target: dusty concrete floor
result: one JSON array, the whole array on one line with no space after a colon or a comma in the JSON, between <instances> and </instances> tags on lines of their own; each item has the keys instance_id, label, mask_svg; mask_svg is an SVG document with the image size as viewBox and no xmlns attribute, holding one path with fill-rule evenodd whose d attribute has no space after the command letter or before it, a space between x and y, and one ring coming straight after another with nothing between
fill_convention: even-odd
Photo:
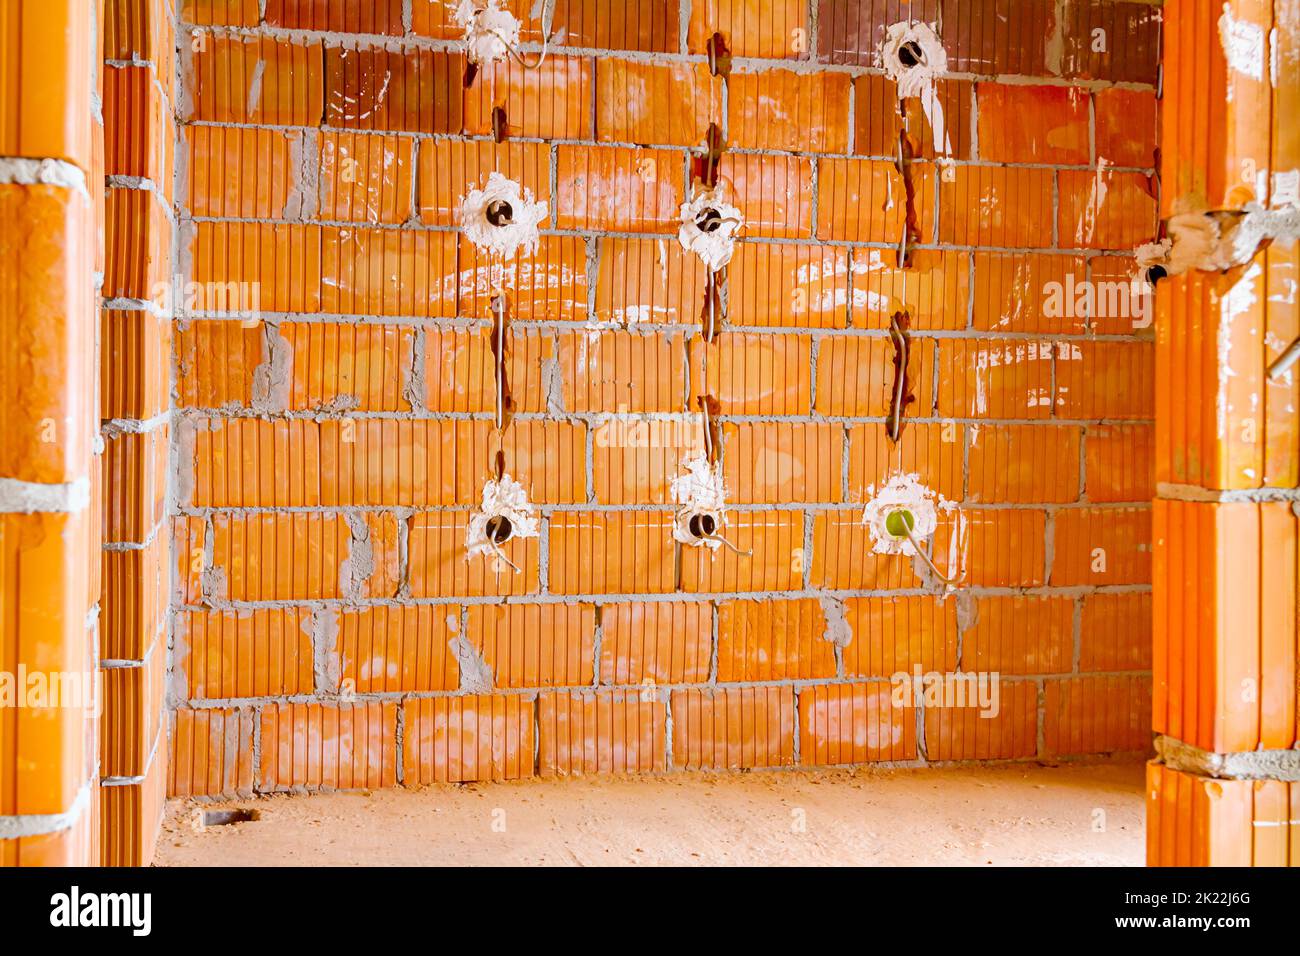
<instances>
[{"instance_id":1,"label":"dusty concrete floor","mask_svg":"<svg viewBox=\"0 0 1300 956\"><path fill-rule=\"evenodd\" d=\"M886 771L860 770L557 780L302 796L286 795L205 806L237 806L259 810L258 820L196 831L192 821L197 803L174 800L168 807L156 865L708 865L1140 865L1143 860L1143 769L1141 763Z\"/></svg>"}]
</instances>

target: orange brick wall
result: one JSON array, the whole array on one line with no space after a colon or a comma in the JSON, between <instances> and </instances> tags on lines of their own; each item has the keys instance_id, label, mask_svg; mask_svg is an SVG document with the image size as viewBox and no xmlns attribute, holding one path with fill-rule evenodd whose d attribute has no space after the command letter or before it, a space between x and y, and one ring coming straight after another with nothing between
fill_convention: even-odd
<instances>
[{"instance_id":1,"label":"orange brick wall","mask_svg":"<svg viewBox=\"0 0 1300 956\"><path fill-rule=\"evenodd\" d=\"M183 795L619 771L1037 758L1149 749L1153 340L1127 317L1051 315L1043 283L1125 277L1133 245L1153 238L1159 7L1148 3L1076 2L1062 20L1052 0L678 4L677 0L558 0L543 68L485 67L468 91L446 8L429 0L332 3L187 0L180 9L179 256L187 281L256 283L263 322L185 310L172 328L176 437L170 793ZM540 536L506 545L519 574L464 557L465 530L496 452L488 263L456 230L458 199L497 168L550 203L538 251L508 268L513 417L500 446L542 516ZM898 93L873 60L886 25L908 15L939 23L950 70L936 85L948 136L937 145L925 109L909 101L920 244L907 276L895 266L907 192L896 165ZM928 590L908 559L874 555L860 519L866 490L902 468L960 505L967 532L940 527L936 551L966 574L954 594ZM712 123L724 133L720 175L747 222L726 278L727 312L715 342L702 341L705 267L675 241L693 157ZM700 439L697 398L718 399L733 542L751 557L675 545L668 485ZM912 669L999 672L1002 712L892 706L889 676ZM888 315L903 304L913 316L915 403L897 448L884 437L891 381ZM704 49L716 31L734 55L730 76L710 76ZM541 38L529 4L511 2L531 43ZM148 192L130 212L147 232L154 222ZM492 109L505 110L506 142L492 141Z\"/></svg>"},{"instance_id":2,"label":"orange brick wall","mask_svg":"<svg viewBox=\"0 0 1300 956\"><path fill-rule=\"evenodd\" d=\"M1151 764L1148 776L1148 862L1154 865L1286 865L1300 864L1300 786L1262 751L1291 751L1300 732L1297 684L1297 620L1300 607L1300 377L1295 370L1271 380L1265 372L1300 331L1300 307L1291 293L1300 269L1300 243L1293 240L1261 248L1249 263L1222 273L1190 272L1158 285L1157 312L1154 546L1154 730L1169 740L1215 754L1254 754L1258 779L1214 780L1179 767ZM1300 146L1293 119L1300 100L1300 82L1293 68L1255 75L1230 63L1219 39L1220 17L1230 17L1245 37L1260 37L1263 62L1293 63L1300 48L1300 4L1293 0L1241 0L1216 6L1173 0L1167 5L1162 216L1187 206L1233 211L1251 202L1275 206L1297 201L1284 185L1300 164Z\"/></svg>"},{"instance_id":3,"label":"orange brick wall","mask_svg":"<svg viewBox=\"0 0 1300 956\"><path fill-rule=\"evenodd\" d=\"M166 787L166 693L169 579L168 489L170 478L172 316L177 283L174 279L175 216L173 206L177 95L174 47L175 11L167 0L105 0L104 98L107 217L105 302L101 314L101 433L105 447L103 579L101 644L105 697L100 760L103 825L102 865L149 865L159 830Z\"/></svg>"},{"instance_id":4,"label":"orange brick wall","mask_svg":"<svg viewBox=\"0 0 1300 956\"><path fill-rule=\"evenodd\" d=\"M100 114L99 11L90 0L12 0L0 6L0 323L5 337L0 353L0 688L0 866L89 865L98 860L100 805L96 742L101 727L94 701L100 621L99 478L106 462L96 449L97 385L95 317L97 278L103 271L103 122Z\"/></svg>"}]
</instances>

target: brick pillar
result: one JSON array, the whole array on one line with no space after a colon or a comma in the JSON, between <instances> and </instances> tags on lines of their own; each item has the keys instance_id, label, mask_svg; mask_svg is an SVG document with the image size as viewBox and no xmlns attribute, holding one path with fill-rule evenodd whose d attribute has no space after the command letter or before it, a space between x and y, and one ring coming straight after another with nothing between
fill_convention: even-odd
<instances>
[{"instance_id":1,"label":"brick pillar","mask_svg":"<svg viewBox=\"0 0 1300 956\"><path fill-rule=\"evenodd\" d=\"M1300 331L1295 282L1300 278L1300 242L1280 239L1226 272L1192 270L1157 286L1157 495L1154 514L1154 659L1153 720L1159 755L1148 773L1148 863L1155 865L1300 865L1300 755L1297 751L1297 561L1300 449L1300 367L1271 380L1266 371ZM1294 119L1300 109L1300 1L1240 0L1226 4L1172 0L1165 7L1162 215L1296 203L1300 142Z\"/></svg>"},{"instance_id":2,"label":"brick pillar","mask_svg":"<svg viewBox=\"0 0 1300 956\"><path fill-rule=\"evenodd\" d=\"M105 173L107 215L106 272L101 320L102 364L101 433L105 450L102 633L103 678L105 695L101 761L102 865L149 865L157 839L165 797L167 756L165 711L169 535L164 533L170 429L171 312L179 285L171 282L175 227L172 200L175 141L174 11L165 0L107 0L104 59Z\"/></svg>"},{"instance_id":3,"label":"brick pillar","mask_svg":"<svg viewBox=\"0 0 1300 956\"><path fill-rule=\"evenodd\" d=\"M93 0L12 0L0 6L0 320L5 339L0 350L0 865L90 864L96 861L98 814L95 706L98 580L98 458L95 453L96 357L95 313L102 130L95 87L100 15Z\"/></svg>"}]
</instances>

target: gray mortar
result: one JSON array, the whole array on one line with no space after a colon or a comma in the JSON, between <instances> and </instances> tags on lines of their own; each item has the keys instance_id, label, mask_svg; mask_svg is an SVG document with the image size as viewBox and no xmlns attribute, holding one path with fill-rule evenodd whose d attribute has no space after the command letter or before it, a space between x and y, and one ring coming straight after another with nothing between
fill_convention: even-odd
<instances>
[{"instance_id":1,"label":"gray mortar","mask_svg":"<svg viewBox=\"0 0 1300 956\"><path fill-rule=\"evenodd\" d=\"M558 357L552 357L541 360L541 382L546 404L547 414L551 416L562 416L566 414L563 397L563 380L561 364Z\"/></svg>"},{"instance_id":2,"label":"gray mortar","mask_svg":"<svg viewBox=\"0 0 1300 956\"><path fill-rule=\"evenodd\" d=\"M283 336L277 323L268 321L262 323L263 337L263 361L254 369L252 385L252 407L255 412L261 413L283 411L289 407L293 365L293 352L291 344Z\"/></svg>"},{"instance_id":3,"label":"gray mortar","mask_svg":"<svg viewBox=\"0 0 1300 956\"><path fill-rule=\"evenodd\" d=\"M415 329L411 341L411 358L409 367L402 369L402 395L409 405L414 414L427 414L428 388L426 378L426 335L423 327Z\"/></svg>"},{"instance_id":4,"label":"gray mortar","mask_svg":"<svg viewBox=\"0 0 1300 956\"><path fill-rule=\"evenodd\" d=\"M316 694L335 696L339 694L341 671L340 658L338 653L337 642L340 626L340 615L338 610L319 608L314 610L303 630L310 635L312 641L314 672L314 687Z\"/></svg>"},{"instance_id":5,"label":"gray mortar","mask_svg":"<svg viewBox=\"0 0 1300 956\"><path fill-rule=\"evenodd\" d=\"M359 407L360 401L356 396L348 393L340 393L327 402L319 403L310 409L312 420L318 422L337 419L343 417L351 417L350 413ZM270 415L265 415L268 419L274 417Z\"/></svg>"},{"instance_id":6,"label":"gray mortar","mask_svg":"<svg viewBox=\"0 0 1300 956\"><path fill-rule=\"evenodd\" d=\"M482 694L492 693L494 686L494 675L491 668L464 634L458 634L448 641L448 646L459 662L460 680L459 689L461 693Z\"/></svg>"},{"instance_id":7,"label":"gray mortar","mask_svg":"<svg viewBox=\"0 0 1300 956\"><path fill-rule=\"evenodd\" d=\"M363 598L366 583L375 570L373 549L370 539L370 529L363 514L345 513L345 520L351 533L351 539L348 557L340 563L339 576L340 593L350 602Z\"/></svg>"},{"instance_id":8,"label":"gray mortar","mask_svg":"<svg viewBox=\"0 0 1300 956\"><path fill-rule=\"evenodd\" d=\"M292 173L292 180L283 211L285 219L304 221L315 219L319 206L319 192L320 162L318 130L305 127L299 136L290 137L290 169Z\"/></svg>"},{"instance_id":9,"label":"gray mortar","mask_svg":"<svg viewBox=\"0 0 1300 956\"><path fill-rule=\"evenodd\" d=\"M218 602L228 600L228 585L226 569L222 567L212 567L208 566L201 572L200 581L202 600L208 607L216 607Z\"/></svg>"},{"instance_id":10,"label":"gray mortar","mask_svg":"<svg viewBox=\"0 0 1300 956\"><path fill-rule=\"evenodd\" d=\"M259 56L255 64L252 78L250 82L246 107L246 112L250 118L257 111L260 101L266 64L266 60Z\"/></svg>"},{"instance_id":11,"label":"gray mortar","mask_svg":"<svg viewBox=\"0 0 1300 956\"><path fill-rule=\"evenodd\" d=\"M1158 759L1170 769L1206 777L1237 780L1267 780L1300 782L1300 749L1219 753L1207 751L1168 736L1156 736L1155 743Z\"/></svg>"},{"instance_id":12,"label":"gray mortar","mask_svg":"<svg viewBox=\"0 0 1300 956\"><path fill-rule=\"evenodd\" d=\"M171 620L171 633L168 641L169 659L165 707L169 710L173 710L189 699L188 675L177 663L182 658L188 659L189 648L188 633L188 615L171 612L168 616Z\"/></svg>"},{"instance_id":13,"label":"gray mortar","mask_svg":"<svg viewBox=\"0 0 1300 956\"><path fill-rule=\"evenodd\" d=\"M78 513L89 504L90 488L89 478L80 478L72 482L51 484L30 482L9 478L0 478L0 513L15 513L26 514L52 512L65 513Z\"/></svg>"},{"instance_id":14,"label":"gray mortar","mask_svg":"<svg viewBox=\"0 0 1300 956\"><path fill-rule=\"evenodd\" d=\"M835 646L839 648L847 647L851 642L853 637L852 629L847 620L843 601L828 595L818 598L825 618L826 626L822 638Z\"/></svg>"}]
</instances>

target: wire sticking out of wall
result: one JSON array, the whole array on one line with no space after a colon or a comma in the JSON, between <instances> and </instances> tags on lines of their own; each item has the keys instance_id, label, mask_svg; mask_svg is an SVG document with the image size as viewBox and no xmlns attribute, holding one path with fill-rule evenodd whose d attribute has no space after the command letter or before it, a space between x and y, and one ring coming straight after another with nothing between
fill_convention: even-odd
<instances>
[{"instance_id":1,"label":"wire sticking out of wall","mask_svg":"<svg viewBox=\"0 0 1300 956\"><path fill-rule=\"evenodd\" d=\"M480 4L474 0L462 0L453 12L454 21L465 32L460 44L468 60L463 85L467 88L472 85L480 65L489 64L511 57L527 69L537 69L545 62L549 47L549 36L544 28L542 49L537 59L529 61L520 50L521 21L510 12L501 8L499 0L486 0ZM547 11L553 4L553 0L547 0ZM549 19L544 11L543 22Z\"/></svg>"},{"instance_id":2,"label":"wire sticking out of wall","mask_svg":"<svg viewBox=\"0 0 1300 956\"><path fill-rule=\"evenodd\" d=\"M521 570L506 554L503 547L514 538L536 538L539 533L539 520L523 486L507 473L501 472L498 477L485 483L482 494L480 508L472 514L466 532L467 561L481 555L491 555L500 563L521 574Z\"/></svg>"},{"instance_id":3,"label":"wire sticking out of wall","mask_svg":"<svg viewBox=\"0 0 1300 956\"><path fill-rule=\"evenodd\" d=\"M932 90L934 79L947 71L947 56L934 26L922 22L902 21L890 25L877 55L878 63L888 77L897 84L899 98L925 95Z\"/></svg>"},{"instance_id":4,"label":"wire sticking out of wall","mask_svg":"<svg viewBox=\"0 0 1300 956\"><path fill-rule=\"evenodd\" d=\"M921 545L922 541L932 538L937 529L939 512L949 513L956 511L957 505L920 482L918 475L913 473L896 473L880 488L867 488L869 499L864 507L861 521L868 531L874 553L911 555L920 559L942 587L956 586L965 576L950 577L942 572ZM953 545L957 543L963 523L958 514L958 531L953 536ZM950 554L950 564L957 564L957 554L954 546Z\"/></svg>"},{"instance_id":5,"label":"wire sticking out of wall","mask_svg":"<svg viewBox=\"0 0 1300 956\"><path fill-rule=\"evenodd\" d=\"M493 457L493 478L486 482L482 493L480 509L472 514L466 532L467 560L480 555L491 555L498 561L498 571L503 564L518 573L522 570L505 554L504 547L511 539L538 537L538 521L525 489L506 470L504 450L499 446ZM514 404L510 391L506 367L509 349L507 305L504 291L498 290L491 299L493 322L491 333L491 346L494 362L495 428L499 444L513 418Z\"/></svg>"},{"instance_id":6,"label":"wire sticking out of wall","mask_svg":"<svg viewBox=\"0 0 1300 956\"><path fill-rule=\"evenodd\" d=\"M680 207L681 224L678 234L680 246L700 258L712 273L716 273L729 263L733 255L736 236L745 223L738 208L726 201L724 188L720 185L713 188L699 189L691 200Z\"/></svg>"},{"instance_id":7,"label":"wire sticking out of wall","mask_svg":"<svg viewBox=\"0 0 1300 956\"><path fill-rule=\"evenodd\" d=\"M529 254L535 251L539 242L539 225L548 215L548 202L535 200L531 192L494 170L482 189L475 187L462 199L458 212L461 227L467 239L479 250L507 260L512 259L519 253Z\"/></svg>"},{"instance_id":8,"label":"wire sticking out of wall","mask_svg":"<svg viewBox=\"0 0 1300 956\"><path fill-rule=\"evenodd\" d=\"M886 426L888 439L896 444L900 440L903 427L906 406L915 400L909 373L911 339L909 331L910 317L908 311L896 311L891 317L889 331L894 350L893 361L894 381Z\"/></svg>"}]
</instances>

